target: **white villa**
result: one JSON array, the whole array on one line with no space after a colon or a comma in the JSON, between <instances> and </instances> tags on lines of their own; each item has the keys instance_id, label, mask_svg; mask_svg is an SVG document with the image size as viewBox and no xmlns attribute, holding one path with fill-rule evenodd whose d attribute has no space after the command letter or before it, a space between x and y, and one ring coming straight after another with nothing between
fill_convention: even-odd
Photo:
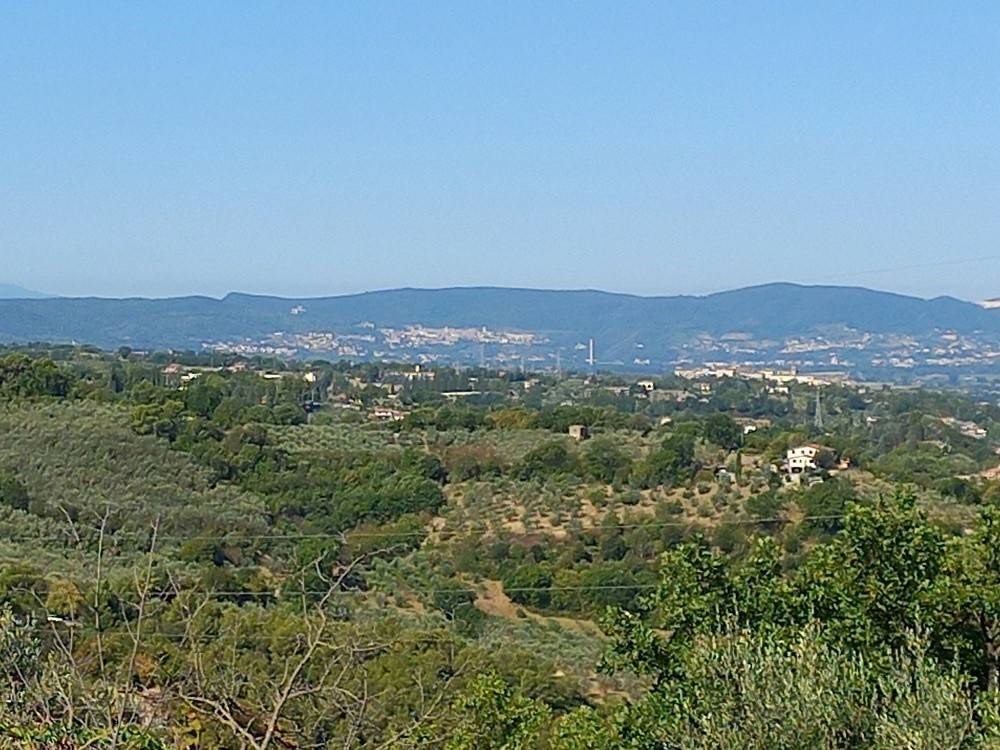
<instances>
[{"instance_id":1,"label":"white villa","mask_svg":"<svg viewBox=\"0 0 1000 750\"><path fill-rule=\"evenodd\" d=\"M820 447L815 445L805 445L790 449L786 453L786 466L789 474L800 474L806 471L811 471L817 469L816 457L820 451Z\"/></svg>"}]
</instances>

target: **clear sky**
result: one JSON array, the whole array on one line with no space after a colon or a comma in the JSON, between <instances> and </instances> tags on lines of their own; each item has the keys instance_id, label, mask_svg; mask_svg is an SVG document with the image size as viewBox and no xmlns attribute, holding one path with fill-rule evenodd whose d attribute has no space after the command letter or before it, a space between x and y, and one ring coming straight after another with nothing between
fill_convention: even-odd
<instances>
[{"instance_id":1,"label":"clear sky","mask_svg":"<svg viewBox=\"0 0 1000 750\"><path fill-rule=\"evenodd\" d=\"M0 21L0 280L61 294L135 295L220 294L233 290L292 295L321 295L399 286L500 285L605 289L646 294L698 293L776 280L859 284L928 296L944 293L975 299L1000 294L1000 3L989 1L653 2L203 2L5 2Z\"/></svg>"}]
</instances>

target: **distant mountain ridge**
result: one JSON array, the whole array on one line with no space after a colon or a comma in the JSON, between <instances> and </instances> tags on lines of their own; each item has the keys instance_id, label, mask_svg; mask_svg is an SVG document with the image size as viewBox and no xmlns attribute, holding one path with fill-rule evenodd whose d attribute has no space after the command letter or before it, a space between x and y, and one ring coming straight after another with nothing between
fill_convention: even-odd
<instances>
[{"instance_id":1,"label":"distant mountain ridge","mask_svg":"<svg viewBox=\"0 0 1000 750\"><path fill-rule=\"evenodd\" d=\"M17 285L11 284L0 283L0 299L34 299L49 298L50 295L28 289Z\"/></svg>"},{"instance_id":2,"label":"distant mountain ridge","mask_svg":"<svg viewBox=\"0 0 1000 750\"><path fill-rule=\"evenodd\" d=\"M233 293L221 299L197 296L157 299L52 298L48 299L0 299L0 341L74 341L108 347L124 345L148 348L200 348L204 342L257 339L278 332L356 331L362 322L379 328L400 328L408 325L470 327L537 332L559 346L570 346L594 336L607 356L632 357L635 347L666 354L701 337L741 336L757 340L780 340L798 336L812 336L838 328L870 333L921 336L944 330L1000 338L1000 311L949 297L925 299L857 287L817 286L775 283L700 296L670 296L648 297L591 290L546 290L496 287L465 287L434 289L406 288L318 298L289 298Z\"/></svg>"}]
</instances>

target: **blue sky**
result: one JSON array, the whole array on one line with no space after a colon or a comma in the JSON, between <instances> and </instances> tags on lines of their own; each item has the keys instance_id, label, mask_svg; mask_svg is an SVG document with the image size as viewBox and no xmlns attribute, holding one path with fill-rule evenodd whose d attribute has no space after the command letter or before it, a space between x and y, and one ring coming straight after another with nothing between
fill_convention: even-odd
<instances>
[{"instance_id":1,"label":"blue sky","mask_svg":"<svg viewBox=\"0 0 1000 750\"><path fill-rule=\"evenodd\" d=\"M858 284L928 296L945 293L975 299L1000 293L1000 3L990 2L459 2L6 3L0 34L0 279L60 294L134 295L223 294L230 290L296 295L330 294L388 287L488 284L562 288L597 288L646 294L698 293L775 280Z\"/></svg>"}]
</instances>

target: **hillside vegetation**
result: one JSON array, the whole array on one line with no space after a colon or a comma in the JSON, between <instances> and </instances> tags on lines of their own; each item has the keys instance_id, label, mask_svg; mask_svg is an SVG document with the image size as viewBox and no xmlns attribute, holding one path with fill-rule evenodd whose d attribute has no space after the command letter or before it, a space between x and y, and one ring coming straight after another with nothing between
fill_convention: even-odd
<instances>
[{"instance_id":1,"label":"hillside vegetation","mask_svg":"<svg viewBox=\"0 0 1000 750\"><path fill-rule=\"evenodd\" d=\"M611 376L559 377L487 370L431 370L391 364L303 363L38 346L0 356L0 747L589 749L1000 747L1000 482L1000 409L953 393L844 386L823 387L823 427L815 426L815 388L794 385L785 392L735 378L698 382L662 377L650 388ZM813 448L814 466L794 476L784 464L788 448ZM572 425L585 425L590 439L571 438Z\"/></svg>"}]
</instances>

